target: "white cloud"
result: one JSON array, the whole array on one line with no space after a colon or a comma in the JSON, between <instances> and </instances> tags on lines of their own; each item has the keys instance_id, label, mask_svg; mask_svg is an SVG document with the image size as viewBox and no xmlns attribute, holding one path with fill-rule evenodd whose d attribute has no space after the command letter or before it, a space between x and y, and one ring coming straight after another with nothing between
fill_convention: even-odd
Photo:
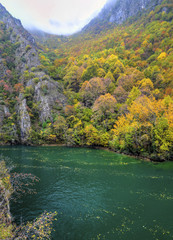
<instances>
[{"instance_id":1,"label":"white cloud","mask_svg":"<svg viewBox=\"0 0 173 240\"><path fill-rule=\"evenodd\" d=\"M92 17L96 15L99 12L106 2L106 0L7 0L0 0L0 1L13 16L20 19L26 28L31 27L35 27L47 32L59 34L70 34L75 32L81 29L84 25L88 23Z\"/></svg>"}]
</instances>

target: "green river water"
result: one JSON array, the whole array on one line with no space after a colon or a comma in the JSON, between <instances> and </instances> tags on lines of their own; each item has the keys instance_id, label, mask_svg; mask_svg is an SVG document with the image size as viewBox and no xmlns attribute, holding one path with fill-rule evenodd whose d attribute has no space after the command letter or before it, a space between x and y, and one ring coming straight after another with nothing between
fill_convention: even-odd
<instances>
[{"instance_id":1,"label":"green river water","mask_svg":"<svg viewBox=\"0 0 173 240\"><path fill-rule=\"evenodd\" d=\"M18 203L12 203L11 210L16 222L32 220L40 215L44 211L58 212L57 219L54 223L54 231L52 235L52 240L89 240L93 239L120 240L173 240L173 162L161 163L154 163L138 160L134 158L113 153L108 151L83 148L51 147L22 147L24 146L10 147L0 147L0 154L9 158L15 167L15 171L35 174L41 181L34 186L38 194L23 196Z\"/></svg>"}]
</instances>

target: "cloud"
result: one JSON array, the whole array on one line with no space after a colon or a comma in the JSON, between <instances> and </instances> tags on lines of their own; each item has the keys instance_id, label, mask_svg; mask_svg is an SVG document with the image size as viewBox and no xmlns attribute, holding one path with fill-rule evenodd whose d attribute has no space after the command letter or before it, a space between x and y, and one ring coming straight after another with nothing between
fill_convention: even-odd
<instances>
[{"instance_id":1,"label":"cloud","mask_svg":"<svg viewBox=\"0 0 173 240\"><path fill-rule=\"evenodd\" d=\"M42 30L46 32L58 34L71 34L80 30L86 24L95 16L96 16L106 2L106 0L46 0L0 0L0 1L13 16L20 19L25 27L28 28L34 27Z\"/></svg>"}]
</instances>

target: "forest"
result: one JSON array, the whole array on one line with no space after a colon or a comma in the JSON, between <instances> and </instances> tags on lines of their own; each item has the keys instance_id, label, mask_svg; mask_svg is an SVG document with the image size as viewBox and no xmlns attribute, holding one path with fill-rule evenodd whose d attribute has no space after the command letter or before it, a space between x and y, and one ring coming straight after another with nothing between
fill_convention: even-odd
<instances>
[{"instance_id":1,"label":"forest","mask_svg":"<svg viewBox=\"0 0 173 240\"><path fill-rule=\"evenodd\" d=\"M163 1L162 5L157 6L154 11L146 12L131 18L121 25L99 26L91 26L89 30L67 37L50 36L46 38L36 38L39 50L40 65L25 71L22 77L23 81L19 81L13 65L13 55L19 43L12 44L8 38L10 30L5 29L1 22L0 50L8 69L5 78L0 80L0 102L9 106L11 114L7 112L3 125L3 130L0 134L0 141L7 144L17 137L13 135L14 127L18 117L15 107L21 94L26 98L27 108L32 123L28 144L65 144L69 146L92 146L109 148L117 152L144 157L158 161L172 160L173 152L173 48L173 14L171 1ZM39 70L46 72L45 79L50 77L61 85L63 93L67 100L65 107L59 102L53 107L51 117L41 122L38 115L39 103L33 100L34 87L26 85L27 80L32 78L36 85L40 80L34 73ZM46 85L42 85L42 91L45 97L49 93ZM29 51L32 46L26 45L25 52ZM21 61L25 62L24 57Z\"/></svg>"}]
</instances>

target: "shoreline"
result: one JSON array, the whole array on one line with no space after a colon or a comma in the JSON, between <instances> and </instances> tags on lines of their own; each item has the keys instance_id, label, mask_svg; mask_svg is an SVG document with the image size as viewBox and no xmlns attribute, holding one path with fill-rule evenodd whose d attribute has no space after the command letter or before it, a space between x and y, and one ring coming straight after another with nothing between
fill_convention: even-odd
<instances>
[{"instance_id":1,"label":"shoreline","mask_svg":"<svg viewBox=\"0 0 173 240\"><path fill-rule=\"evenodd\" d=\"M58 144L27 144L29 145L23 144L1 144L0 142L0 146L20 146L41 147L41 146L46 147L61 147L78 148L86 148L102 150L109 151L118 154L130 157L134 157L133 158L148 162L157 163L162 163L171 160L155 160L147 157L139 156L131 154L127 154L122 152L115 151L112 149L108 147L96 146L89 146L85 145L81 146L77 145L68 145L60 143Z\"/></svg>"},{"instance_id":2,"label":"shoreline","mask_svg":"<svg viewBox=\"0 0 173 240\"><path fill-rule=\"evenodd\" d=\"M34 146L52 146L56 147L57 146L61 146L73 148L86 148L102 150L108 151L118 154L130 157L148 162L156 163L160 163L165 162L170 160L160 160L162 159L155 160L151 158L147 157L139 156L131 154L127 154L122 152L115 151L112 149L108 147L96 146L94 146L90 145L92 146L85 145L81 146L77 145L73 145L59 144L43 144L39 145L31 145Z\"/></svg>"}]
</instances>

